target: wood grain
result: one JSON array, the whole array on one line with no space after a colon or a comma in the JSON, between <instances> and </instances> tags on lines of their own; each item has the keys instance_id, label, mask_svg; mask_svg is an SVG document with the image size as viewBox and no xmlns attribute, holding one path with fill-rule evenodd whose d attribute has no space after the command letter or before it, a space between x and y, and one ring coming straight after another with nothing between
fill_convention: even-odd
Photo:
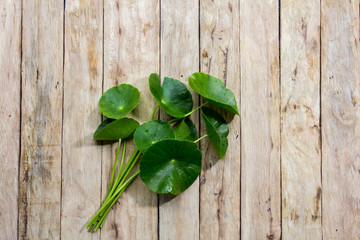
<instances>
[{"instance_id":1,"label":"wood grain","mask_svg":"<svg viewBox=\"0 0 360 240\"><path fill-rule=\"evenodd\" d=\"M161 2L161 77L172 77L180 80L184 82L193 73L199 71L199 38L198 31L199 27L198 20L199 2L196 0L185 0L181 1L175 0L165 0ZM199 239L199 180L197 179L192 186L180 195L175 197L160 195L159 218L159 235L160 239L190 239L194 240ZM198 115L193 114L192 119L198 128ZM198 98L194 93L194 106L198 106Z\"/></svg>"},{"instance_id":2,"label":"wood grain","mask_svg":"<svg viewBox=\"0 0 360 240\"><path fill-rule=\"evenodd\" d=\"M17 230L18 212L18 183L20 134L20 82L21 50L21 1L12 1L1 1L0 4L0 35L0 93L0 144L1 148L0 153L0 209L0 221L3 223L0 227L1 236L5 239L16 239L18 234Z\"/></svg>"},{"instance_id":3,"label":"wood grain","mask_svg":"<svg viewBox=\"0 0 360 240\"><path fill-rule=\"evenodd\" d=\"M322 84L321 88L322 116L322 146L323 162L322 166L323 200L323 239L360 239L360 190L359 186L360 178L360 81L359 62L360 58L359 51L359 1L355 0L346 1L324 0L321 4L321 25L322 29L321 40L321 46Z\"/></svg>"},{"instance_id":4,"label":"wood grain","mask_svg":"<svg viewBox=\"0 0 360 240\"><path fill-rule=\"evenodd\" d=\"M159 43L160 21L159 0L141 0L137 1L125 0L104 1L104 91L113 86L125 83L131 84L138 88L141 94L139 105L130 116L142 122L148 121L155 106L155 102L149 91L148 80L150 73L155 72L159 73ZM138 177L127 189L109 214L101 234L101 239L157 239L158 219L158 200L157 195L149 190ZM103 157L102 192L102 199L106 196L111 175L117 144L111 146L104 146ZM133 142L128 141L127 146L127 160L135 149ZM137 165L134 169L138 169Z\"/></svg>"},{"instance_id":5,"label":"wood grain","mask_svg":"<svg viewBox=\"0 0 360 240\"><path fill-rule=\"evenodd\" d=\"M63 2L57 1L23 1L22 13L23 17L22 38L22 109L21 142L20 180L19 213L19 239L44 239L59 238L60 230L60 206L61 184L61 138L62 116L62 89L63 67ZM51 40L47 37L51 35Z\"/></svg>"},{"instance_id":6,"label":"wood grain","mask_svg":"<svg viewBox=\"0 0 360 240\"><path fill-rule=\"evenodd\" d=\"M186 239L359 239L360 235L360 54L360 16L359 0L340 1L336 0L281 0L281 39L279 44L279 0L97 0L49 1L1 0L0 5L0 173L0 230L2 239ZM200 178L186 192L176 197L165 195L159 197L146 188L139 178L130 186L110 213L102 230L95 233L88 233L84 227L99 207L107 192L116 146L99 144L91 138L102 118L97 104L102 92L115 85L129 82L141 90L140 104L130 116L145 122L152 112L155 102L148 89L148 77L153 71L186 82L188 76L200 70L220 78L234 92L239 104L241 118L220 111L230 123L229 148L225 158L220 160L207 139L201 141L200 146L203 152L203 166ZM205 126L199 119L199 114L194 114L193 119L200 131L199 135L205 134ZM134 151L134 143L128 143L127 157ZM199 98L195 94L194 105L198 106Z\"/></svg>"},{"instance_id":7,"label":"wood grain","mask_svg":"<svg viewBox=\"0 0 360 240\"><path fill-rule=\"evenodd\" d=\"M75 0L66 2L65 17L65 51L64 74L64 118L63 133L62 196L61 239L99 239L100 233L86 233L85 226L100 205L101 189L101 147L92 139L93 133L102 120L98 107L98 101L102 92L102 72L103 8L103 0L97 0L87 1Z\"/></svg>"},{"instance_id":8,"label":"wood grain","mask_svg":"<svg viewBox=\"0 0 360 240\"><path fill-rule=\"evenodd\" d=\"M304 239L321 239L322 235L321 228L321 153L320 130L320 1L306 1L284 0L281 6L281 128L281 158L282 188L282 239L295 239L300 236Z\"/></svg>"},{"instance_id":9,"label":"wood grain","mask_svg":"<svg viewBox=\"0 0 360 240\"><path fill-rule=\"evenodd\" d=\"M201 149L203 153L203 162L202 171L200 179L200 239L240 239L240 118L222 110L222 114L229 122L230 133L228 137L229 143L227 154L223 159L219 159L209 140L205 139L201 141ZM200 21L201 71L205 72L224 80L226 86L234 92L238 103L240 99L240 52L239 48L240 36L240 25L239 18L240 10L239 1L235 0L205 0L200 2ZM205 123L201 121L201 135L206 135L206 130Z\"/></svg>"},{"instance_id":10,"label":"wood grain","mask_svg":"<svg viewBox=\"0 0 360 240\"><path fill-rule=\"evenodd\" d=\"M280 239L281 234L280 225L280 206L281 202L280 193L280 110L279 67L278 1L273 0L269 1L255 0L251 1L240 0L240 32L241 42L240 46L241 54L241 157L241 233L242 239Z\"/></svg>"}]
</instances>

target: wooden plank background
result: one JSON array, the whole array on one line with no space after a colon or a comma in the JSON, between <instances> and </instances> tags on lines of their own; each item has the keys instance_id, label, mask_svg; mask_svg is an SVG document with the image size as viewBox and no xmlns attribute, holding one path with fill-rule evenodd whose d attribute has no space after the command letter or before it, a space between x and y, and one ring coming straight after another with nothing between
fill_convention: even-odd
<instances>
[{"instance_id":1,"label":"wooden plank background","mask_svg":"<svg viewBox=\"0 0 360 240\"><path fill-rule=\"evenodd\" d=\"M321 150L320 123L320 1L307 0L301 1L288 0L282 1L281 10L281 118L281 164L282 186L282 233L283 239L295 239L300 236L305 239L320 239L322 235L321 228Z\"/></svg>"},{"instance_id":2,"label":"wooden plank background","mask_svg":"<svg viewBox=\"0 0 360 240\"><path fill-rule=\"evenodd\" d=\"M265 0L100 0L48 1L2 0L0 4L0 145L0 224L1 239L202 239L360 239L360 43L359 0ZM186 82L187 77L198 70L221 78L236 95L241 117L222 112L230 124L229 149L224 159L219 159L208 140L201 141L200 146L203 153L203 166L198 180L182 195L175 197L153 194L138 178L126 191L110 213L102 230L94 234L86 232L85 225L100 204L106 193L116 146L100 144L92 140L92 134L102 119L98 106L98 99L108 88L123 83L131 83L141 90L140 106L131 114L142 122L147 121L155 104L147 85L147 77L154 72ZM199 137L205 133L205 125L196 113L192 119L199 128ZM128 155L135 146L129 141ZM194 103L199 104L202 100L195 96Z\"/></svg>"}]
</instances>

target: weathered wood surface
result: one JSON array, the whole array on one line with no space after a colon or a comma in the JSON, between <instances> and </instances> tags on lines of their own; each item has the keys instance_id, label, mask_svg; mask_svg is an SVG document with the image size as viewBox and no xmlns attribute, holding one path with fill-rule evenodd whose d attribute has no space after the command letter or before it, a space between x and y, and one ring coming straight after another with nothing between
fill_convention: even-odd
<instances>
[{"instance_id":1,"label":"weathered wood surface","mask_svg":"<svg viewBox=\"0 0 360 240\"><path fill-rule=\"evenodd\" d=\"M355 0L347 1L325 0L320 2L322 11L321 20L322 33L321 38L321 46L322 88L321 92L322 114L322 170L323 196L322 200L323 228L323 239L359 239L360 235L360 122L360 81L359 62L360 58L359 51L359 1Z\"/></svg>"},{"instance_id":2,"label":"weathered wood surface","mask_svg":"<svg viewBox=\"0 0 360 240\"><path fill-rule=\"evenodd\" d=\"M282 239L296 239L300 236L304 239L321 239L322 234L321 229L321 150L320 127L320 1L306 0L301 1L285 0L281 4L281 162L282 184Z\"/></svg>"},{"instance_id":3,"label":"weathered wood surface","mask_svg":"<svg viewBox=\"0 0 360 240\"><path fill-rule=\"evenodd\" d=\"M280 239L281 233L280 224L281 220L280 215L281 202L280 193L280 104L279 54L279 48L278 1L250 0L240 0L240 34L241 42L240 49L241 59L240 63L241 67L241 178L241 239Z\"/></svg>"},{"instance_id":4,"label":"weathered wood surface","mask_svg":"<svg viewBox=\"0 0 360 240\"><path fill-rule=\"evenodd\" d=\"M203 162L202 171L200 179L200 239L206 240L211 239L240 239L240 118L229 113L226 119L232 123L229 125L230 133L228 137L230 150L223 159L219 158L208 139L201 141L201 149L203 153ZM226 86L234 91L238 104L240 99L240 56L240 18L239 20L240 8L238 0L209 0L200 2L200 43L201 71L205 72L224 80ZM206 134L206 128L204 122L201 122L201 136ZM223 115L227 112L222 111Z\"/></svg>"},{"instance_id":5,"label":"weathered wood surface","mask_svg":"<svg viewBox=\"0 0 360 240\"><path fill-rule=\"evenodd\" d=\"M279 1L247 0L135 0L13 1L5 0L0 2L0 135L0 201L1 239L79 239L335 239L358 239L360 235L360 169L360 111L359 0L339 1L335 0L309 1L281 0L279 29ZM201 141L200 146L203 152L203 166L200 178L184 193L178 197L158 196L146 188L140 179L135 180L112 210L102 230L95 234L86 232L85 225L99 207L106 194L116 146L106 145L92 141L92 134L102 120L98 107L98 100L102 93L112 86L123 83L130 83L141 89L140 105L131 115L143 122L148 120L155 103L148 90L147 77L153 72L185 81L189 75L199 70L223 79L227 87L232 89L238 101L241 117L223 113L230 123L229 148L227 155L220 161L208 140ZM199 136L205 134L205 126L196 113L193 120L200 129ZM128 156L134 148L133 143L128 143ZM194 101L197 106L199 98L195 97Z\"/></svg>"},{"instance_id":6,"label":"weathered wood surface","mask_svg":"<svg viewBox=\"0 0 360 240\"><path fill-rule=\"evenodd\" d=\"M148 86L148 77L151 72L159 72L160 44L159 39L160 27L160 4L159 0L140 0L136 1L128 0L113 0L104 2L104 91L113 86L125 83L130 83L139 89L141 94L139 106L134 111L131 116L143 123L148 121L156 104L150 93ZM147 188L138 177L126 191L128 193L122 195L119 201L109 214L101 234L101 239L156 239L158 234L158 196ZM103 157L102 190L102 199L104 199L107 193L113 165L118 144L114 144L113 147L104 145ZM128 140L126 151L127 149L127 160L135 149L134 144ZM135 169L139 169L136 165Z\"/></svg>"},{"instance_id":7,"label":"weathered wood surface","mask_svg":"<svg viewBox=\"0 0 360 240\"><path fill-rule=\"evenodd\" d=\"M61 239L100 239L100 232L88 233L85 228L87 222L100 206L101 190L101 146L92 140L93 132L101 122L101 116L98 109L98 101L102 93L103 51L103 0L82 1L66 1L65 14L65 28L64 37L65 41L64 78L63 136L62 185Z\"/></svg>"},{"instance_id":8,"label":"weathered wood surface","mask_svg":"<svg viewBox=\"0 0 360 240\"><path fill-rule=\"evenodd\" d=\"M182 1L174 0L162 0L161 5L161 57L160 61L161 65L161 77L172 77L185 82L188 76L195 72L199 71L199 26L198 22L199 4L198 0L186 0ZM190 239L194 240L199 239L199 180L197 179L190 188L177 197L166 195L159 196L159 239L165 240L172 239ZM192 120L198 128L198 122L199 118L194 113ZM194 106L198 105L198 98L194 96Z\"/></svg>"},{"instance_id":9,"label":"weathered wood surface","mask_svg":"<svg viewBox=\"0 0 360 240\"><path fill-rule=\"evenodd\" d=\"M21 144L19 204L19 239L46 239L59 238L60 230L61 186L62 113L63 69L63 15L64 3L57 1L23 1L22 6L22 69L21 138ZM51 36L50 40L47 36Z\"/></svg>"},{"instance_id":10,"label":"weathered wood surface","mask_svg":"<svg viewBox=\"0 0 360 240\"><path fill-rule=\"evenodd\" d=\"M18 181L20 141L20 83L21 45L21 1L9 1L0 1L0 66L0 122L0 145L1 147L0 154L0 222L4 223L0 227L1 236L5 239L12 239L17 237L18 213Z\"/></svg>"}]
</instances>

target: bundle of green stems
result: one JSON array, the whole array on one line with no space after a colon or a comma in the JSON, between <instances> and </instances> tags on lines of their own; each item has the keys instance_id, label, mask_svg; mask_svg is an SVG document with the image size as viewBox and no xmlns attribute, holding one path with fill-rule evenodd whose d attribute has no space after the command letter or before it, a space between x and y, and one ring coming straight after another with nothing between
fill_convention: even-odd
<instances>
[{"instance_id":1,"label":"bundle of green stems","mask_svg":"<svg viewBox=\"0 0 360 240\"><path fill-rule=\"evenodd\" d=\"M86 227L90 231L97 231L97 229L102 227L105 221L105 219L110 210L115 203L128 186L136 177L140 173L140 169L131 176L127 180L127 178L137 162L142 152L136 149L129 159L123 169L125 157L126 149L126 140L123 141L123 148L122 155L118 172L114 182L115 172L119 156L122 141L120 138L119 141L115 159L107 195L104 200L99 210L89 222Z\"/></svg>"}]
</instances>

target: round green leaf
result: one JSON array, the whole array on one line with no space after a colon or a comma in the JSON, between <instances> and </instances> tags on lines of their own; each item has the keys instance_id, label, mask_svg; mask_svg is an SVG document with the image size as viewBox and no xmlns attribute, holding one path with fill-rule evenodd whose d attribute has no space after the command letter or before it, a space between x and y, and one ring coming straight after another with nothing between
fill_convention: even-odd
<instances>
[{"instance_id":1,"label":"round green leaf","mask_svg":"<svg viewBox=\"0 0 360 240\"><path fill-rule=\"evenodd\" d=\"M140 94L138 89L129 84L122 84L111 88L104 93L101 97L99 102L100 104L100 110L103 115L109 118L118 119L122 118L128 114L138 105L139 101Z\"/></svg>"},{"instance_id":2,"label":"round green leaf","mask_svg":"<svg viewBox=\"0 0 360 240\"><path fill-rule=\"evenodd\" d=\"M162 109L172 116L177 118L181 118L191 111L193 107L193 102L191 93L189 92L187 88L183 83L176 79L170 78L165 77L161 87L160 78L158 74L152 73L149 78L149 84L150 90L152 94Z\"/></svg>"},{"instance_id":3,"label":"round green leaf","mask_svg":"<svg viewBox=\"0 0 360 240\"><path fill-rule=\"evenodd\" d=\"M183 140L194 141L196 140L197 130L195 126L191 120L189 119L184 119L175 127L177 127L175 131L175 138L179 140Z\"/></svg>"},{"instance_id":4,"label":"round green leaf","mask_svg":"<svg viewBox=\"0 0 360 240\"><path fill-rule=\"evenodd\" d=\"M195 181L199 174L201 169L201 163L202 155L195 143L187 141L173 140L163 140L153 145L146 151L141 160L140 165L140 175L142 180L148 188L157 193L170 193L177 195L181 193L189 187Z\"/></svg>"},{"instance_id":5,"label":"round green leaf","mask_svg":"<svg viewBox=\"0 0 360 240\"><path fill-rule=\"evenodd\" d=\"M108 119L104 120L99 126L95 132L93 136L94 140L115 140L124 139L130 136L140 124L135 120L130 118L123 118L118 120Z\"/></svg>"},{"instance_id":6,"label":"round green leaf","mask_svg":"<svg viewBox=\"0 0 360 240\"><path fill-rule=\"evenodd\" d=\"M220 157L221 158L223 158L227 150L228 144L227 135L228 137L229 131L228 125L221 115L214 111L214 110L204 107L203 107L201 111L202 117L203 118L205 123L208 136L216 151Z\"/></svg>"},{"instance_id":7,"label":"round green leaf","mask_svg":"<svg viewBox=\"0 0 360 240\"><path fill-rule=\"evenodd\" d=\"M189 79L189 84L192 89L203 97L209 102L215 105L225 109L239 115L237 104L233 93L230 89L226 88L223 82L219 79L207 74L198 72L200 73L194 73Z\"/></svg>"},{"instance_id":8,"label":"round green leaf","mask_svg":"<svg viewBox=\"0 0 360 240\"><path fill-rule=\"evenodd\" d=\"M174 139L175 135L174 131L168 123L160 120L153 120L155 121L150 121L141 125L141 126L137 128L134 134L134 141L136 146L140 151L144 153L149 147L159 141L166 139Z\"/></svg>"}]
</instances>

